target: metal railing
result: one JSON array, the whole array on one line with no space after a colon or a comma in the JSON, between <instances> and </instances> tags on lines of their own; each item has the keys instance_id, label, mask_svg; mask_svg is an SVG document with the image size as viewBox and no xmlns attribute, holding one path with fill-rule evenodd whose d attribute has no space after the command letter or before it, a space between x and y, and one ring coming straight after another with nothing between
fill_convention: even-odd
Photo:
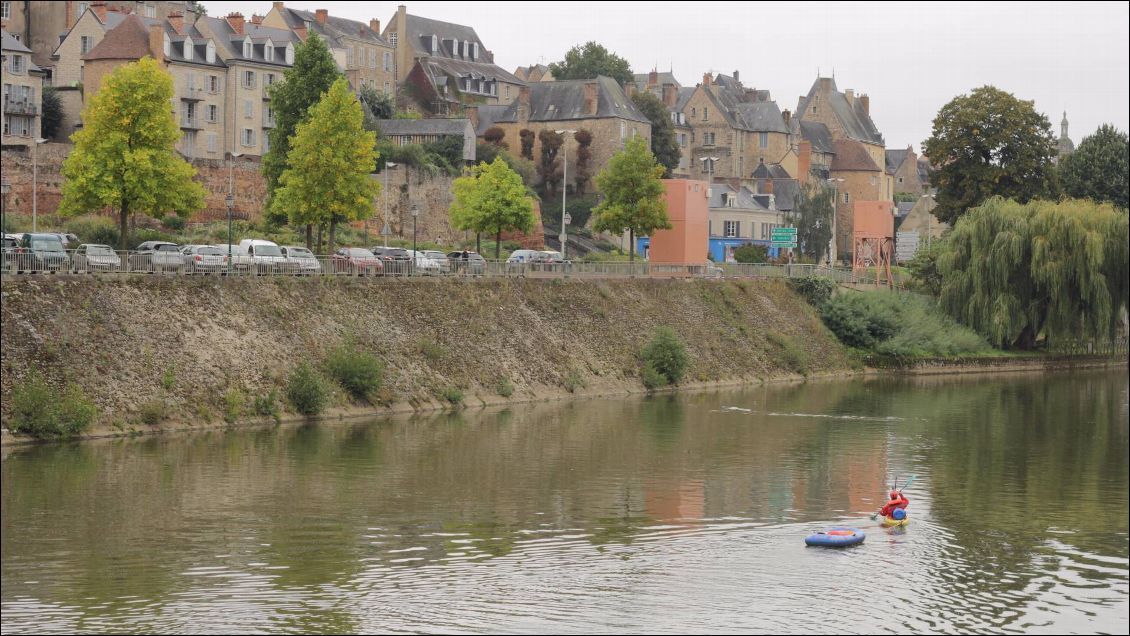
<instances>
[{"instance_id":1,"label":"metal railing","mask_svg":"<svg viewBox=\"0 0 1130 636\"><path fill-rule=\"evenodd\" d=\"M668 265L645 262L517 262L457 259L412 261L408 260L356 259L333 256L318 256L311 258L291 258L233 255L230 261L227 255L186 255L182 253L122 251L92 253L73 250L50 252L19 248L3 252L2 272L7 275L64 274L118 274L248 276L336 276L359 277L460 276L599 279L606 278L645 278L780 279L813 276L828 278L838 283L869 282L865 276L854 277L851 269L811 265L735 264Z\"/></svg>"}]
</instances>

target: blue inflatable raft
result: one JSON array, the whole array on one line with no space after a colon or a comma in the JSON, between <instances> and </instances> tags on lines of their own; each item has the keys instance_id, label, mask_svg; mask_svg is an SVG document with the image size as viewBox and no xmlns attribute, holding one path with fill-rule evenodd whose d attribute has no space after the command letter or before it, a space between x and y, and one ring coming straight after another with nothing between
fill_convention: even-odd
<instances>
[{"instance_id":1,"label":"blue inflatable raft","mask_svg":"<svg viewBox=\"0 0 1130 636\"><path fill-rule=\"evenodd\" d=\"M858 544L863 542L866 536L864 532L855 528L839 527L834 527L827 530L815 533L805 538L805 543L809 546L832 547L844 547Z\"/></svg>"}]
</instances>

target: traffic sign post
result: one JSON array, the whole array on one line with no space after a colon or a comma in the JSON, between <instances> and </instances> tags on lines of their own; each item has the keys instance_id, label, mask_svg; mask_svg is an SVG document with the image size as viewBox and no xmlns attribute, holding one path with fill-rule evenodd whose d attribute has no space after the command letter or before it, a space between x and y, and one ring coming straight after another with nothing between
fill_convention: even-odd
<instances>
[{"instance_id":1,"label":"traffic sign post","mask_svg":"<svg viewBox=\"0 0 1130 636\"><path fill-rule=\"evenodd\" d=\"M797 228L793 227L781 227L771 229L771 246L779 248L798 248L797 237Z\"/></svg>"}]
</instances>

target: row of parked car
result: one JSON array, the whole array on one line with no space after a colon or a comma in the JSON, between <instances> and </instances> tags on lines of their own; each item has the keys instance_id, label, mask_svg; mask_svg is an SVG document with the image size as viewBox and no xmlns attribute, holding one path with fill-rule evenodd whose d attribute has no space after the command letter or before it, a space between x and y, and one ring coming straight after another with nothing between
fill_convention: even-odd
<instances>
[{"instance_id":1,"label":"row of parked car","mask_svg":"<svg viewBox=\"0 0 1130 636\"><path fill-rule=\"evenodd\" d=\"M61 271L84 272L111 271L137 271L205 274L222 272L300 274L336 273L362 275L444 274L454 272L474 274L484 274L486 263L482 256L473 251L455 251L447 253L436 250L416 251L393 247L342 247L327 259L320 259L303 246L280 246L273 242L259 239L244 239L237 245L181 245L164 241L149 241L142 243L133 251L124 256L105 244L81 244L68 253L67 245L72 239L77 243L77 236L46 233L3 235L3 263L5 271Z\"/></svg>"}]
</instances>

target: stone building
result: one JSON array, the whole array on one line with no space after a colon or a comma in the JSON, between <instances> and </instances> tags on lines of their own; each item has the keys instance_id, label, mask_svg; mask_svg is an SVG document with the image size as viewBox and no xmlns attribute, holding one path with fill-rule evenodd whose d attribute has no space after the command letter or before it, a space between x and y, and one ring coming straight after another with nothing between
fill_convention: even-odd
<instances>
[{"instance_id":1,"label":"stone building","mask_svg":"<svg viewBox=\"0 0 1130 636\"><path fill-rule=\"evenodd\" d=\"M376 120L380 138L387 139L396 145L424 144L437 142L452 136L461 138L463 145L463 161L468 164L474 163L476 156L476 133L470 120L465 118L453 119L432 118L430 119L386 119Z\"/></svg>"},{"instance_id":2,"label":"stone building","mask_svg":"<svg viewBox=\"0 0 1130 636\"><path fill-rule=\"evenodd\" d=\"M283 2L274 2L271 11L262 19L262 26L267 27L292 30L303 42L310 32L315 32L325 40L335 60L356 92L366 87L394 96L396 88L395 49L382 37L380 19L372 19L367 23L329 15L327 10L319 9L314 12L287 8Z\"/></svg>"},{"instance_id":3,"label":"stone building","mask_svg":"<svg viewBox=\"0 0 1130 636\"><path fill-rule=\"evenodd\" d=\"M793 120L799 124L803 122L818 122L825 125L834 141L852 140L861 144L876 167L886 165L885 142L870 115L870 97L865 94L856 95L851 88L840 93L834 78L818 77L807 95L800 97ZM880 171L880 200L893 200L894 190L894 179Z\"/></svg>"},{"instance_id":4,"label":"stone building","mask_svg":"<svg viewBox=\"0 0 1130 636\"><path fill-rule=\"evenodd\" d=\"M428 114L443 115L459 114L465 106L510 104L517 98L519 89L527 83L495 64L492 52L486 48L472 27L407 14L405 5L400 5L396 14L385 28L383 36L394 49L396 75L403 97L400 101L406 108Z\"/></svg>"},{"instance_id":5,"label":"stone building","mask_svg":"<svg viewBox=\"0 0 1130 636\"><path fill-rule=\"evenodd\" d=\"M593 177L603 169L614 154L623 148L628 138L641 135L650 142L651 123L627 96L617 82L611 78L601 76L591 80L562 80L551 82L535 82L521 88L517 99L508 106L483 106L469 110L477 135L481 138L490 127L498 127L506 133L504 140L515 155L520 154L520 132L528 129L535 134L532 156L536 164L540 159L541 143L537 136L542 130L588 130L592 135L590 172ZM575 185L577 142L570 133L563 144L567 154L569 183Z\"/></svg>"},{"instance_id":6,"label":"stone building","mask_svg":"<svg viewBox=\"0 0 1130 636\"><path fill-rule=\"evenodd\" d=\"M709 235L710 253L716 262L733 262L733 250L744 245L753 244L769 247L772 229L785 226L788 220L784 212L777 208L774 194L757 194L747 186L734 187L727 184L714 184L709 190Z\"/></svg>"},{"instance_id":7,"label":"stone building","mask_svg":"<svg viewBox=\"0 0 1130 636\"><path fill-rule=\"evenodd\" d=\"M871 154L863 143L852 139L840 139L835 141L835 155L830 167L831 178L836 180L835 185L837 198L835 207L837 228L835 246L837 258L845 258L852 253L852 235L854 228L854 212L855 204L891 200L884 196L884 172L873 159Z\"/></svg>"},{"instance_id":8,"label":"stone building","mask_svg":"<svg viewBox=\"0 0 1130 636\"><path fill-rule=\"evenodd\" d=\"M515 70L514 75L521 80L525 82L547 82L556 81L548 67L542 64L537 64L526 67L519 67Z\"/></svg>"},{"instance_id":9,"label":"stone building","mask_svg":"<svg viewBox=\"0 0 1130 636\"><path fill-rule=\"evenodd\" d=\"M1057 163L1075 150L1075 146L1068 134L1068 127L1069 125L1065 110L1061 122L1061 134L1057 141L1057 152L1056 161Z\"/></svg>"},{"instance_id":10,"label":"stone building","mask_svg":"<svg viewBox=\"0 0 1130 636\"><path fill-rule=\"evenodd\" d=\"M3 59L2 70L3 102L3 127L2 144L4 148L32 146L41 135L42 94L45 72L34 63L31 50L6 31L1 31Z\"/></svg>"},{"instance_id":11,"label":"stone building","mask_svg":"<svg viewBox=\"0 0 1130 636\"><path fill-rule=\"evenodd\" d=\"M895 194L906 193L921 196L925 191L925 187L921 180L918 157L910 145L906 149L885 151L885 173L894 180L893 190Z\"/></svg>"}]
</instances>

